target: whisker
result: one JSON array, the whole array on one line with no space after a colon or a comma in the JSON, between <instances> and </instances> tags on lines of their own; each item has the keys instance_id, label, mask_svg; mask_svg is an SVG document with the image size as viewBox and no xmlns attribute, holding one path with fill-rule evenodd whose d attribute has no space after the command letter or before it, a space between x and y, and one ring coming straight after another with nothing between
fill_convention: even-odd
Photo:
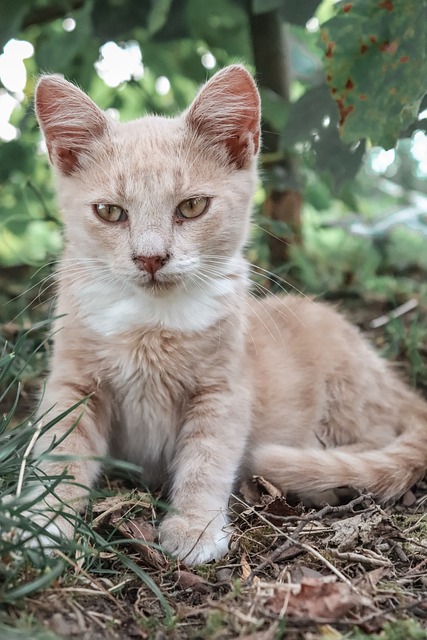
<instances>
[{"instance_id":1,"label":"whisker","mask_svg":"<svg viewBox=\"0 0 427 640\"><path fill-rule=\"evenodd\" d=\"M251 309L268 332L274 341L276 342L276 339L271 330L263 319L255 309L252 306ZM202 273L196 274L202 281L204 276L206 283L213 279L205 272ZM234 291L233 296L240 300L244 304L246 303L245 298L236 291ZM278 327L271 315L267 312L271 320L275 327L280 338L283 339ZM250 292L244 291L249 294L250 296Z\"/></svg>"},{"instance_id":2,"label":"whisker","mask_svg":"<svg viewBox=\"0 0 427 640\"><path fill-rule=\"evenodd\" d=\"M200 288L202 288L202 285L211 280L209 277L203 277L203 274L197 273L193 274L190 274L189 278L194 284ZM254 346L255 351L257 354L257 346L251 330L249 326L247 328ZM243 302L245 302L243 297L241 297L235 292L236 297L237 297ZM200 282L196 281L200 279Z\"/></svg>"},{"instance_id":3,"label":"whisker","mask_svg":"<svg viewBox=\"0 0 427 640\"><path fill-rule=\"evenodd\" d=\"M292 314L298 321L298 322L304 326L304 324L300 317L296 314L294 310L287 305L286 301L286 297L282 298L271 292L265 287L259 283L252 281L253 286L256 286L264 292L267 292L268 296L263 297L263 302L266 304L271 304L268 299L273 296L280 304L286 308L288 312ZM286 319L286 314L282 311L276 307L274 308ZM223 275L219 272L215 273L210 267L210 270L213 275L219 276ZM271 314L269 314L271 321L277 326L272 317Z\"/></svg>"},{"instance_id":4,"label":"whisker","mask_svg":"<svg viewBox=\"0 0 427 640\"><path fill-rule=\"evenodd\" d=\"M287 241L283 238L275 234L266 228L256 223L252 220L251 224L256 227L260 229L262 232L267 234L275 239L279 241L288 247L290 247L294 246L292 243Z\"/></svg>"}]
</instances>

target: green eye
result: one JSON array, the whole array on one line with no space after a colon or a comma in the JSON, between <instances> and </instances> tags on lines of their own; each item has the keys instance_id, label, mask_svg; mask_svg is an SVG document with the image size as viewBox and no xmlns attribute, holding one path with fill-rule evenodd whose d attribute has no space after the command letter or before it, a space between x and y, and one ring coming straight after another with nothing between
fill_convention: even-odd
<instances>
[{"instance_id":1,"label":"green eye","mask_svg":"<svg viewBox=\"0 0 427 640\"><path fill-rule=\"evenodd\" d=\"M100 203L92 205L96 214L105 221L113 223L126 221L128 218L127 212L124 209L117 205Z\"/></svg>"},{"instance_id":2,"label":"green eye","mask_svg":"<svg viewBox=\"0 0 427 640\"><path fill-rule=\"evenodd\" d=\"M177 217L182 219L183 218L188 219L192 218L196 218L203 214L207 209L210 202L210 198L202 196L196 197L183 201L178 205L177 210Z\"/></svg>"}]
</instances>

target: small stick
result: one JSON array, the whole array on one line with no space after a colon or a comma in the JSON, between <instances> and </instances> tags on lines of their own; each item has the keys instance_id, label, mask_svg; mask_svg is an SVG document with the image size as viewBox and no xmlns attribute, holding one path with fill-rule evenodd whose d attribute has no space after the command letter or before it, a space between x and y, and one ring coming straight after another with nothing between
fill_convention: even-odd
<instances>
[{"instance_id":1,"label":"small stick","mask_svg":"<svg viewBox=\"0 0 427 640\"><path fill-rule=\"evenodd\" d=\"M317 512L306 514L299 516L282 516L273 514L269 514L270 519L278 520L281 522L287 522L289 523L302 521L306 523L313 521L322 520L326 514L327 515L334 513L346 513L354 511L353 507L362 503L367 499L373 500L373 495L365 493L344 504L335 506L327 504ZM373 509L370 507L363 512Z\"/></svg>"},{"instance_id":2,"label":"small stick","mask_svg":"<svg viewBox=\"0 0 427 640\"><path fill-rule=\"evenodd\" d=\"M373 566L381 567L385 566L389 567L392 563L387 559L382 559L376 554L369 557L355 552L341 552L336 549L329 549L329 553L335 557L340 560L344 560L350 562L355 562L365 564L369 564Z\"/></svg>"},{"instance_id":3,"label":"small stick","mask_svg":"<svg viewBox=\"0 0 427 640\"><path fill-rule=\"evenodd\" d=\"M358 592L350 580L343 574L331 563L315 549L313 547L294 538L301 532L306 523L303 521L298 525L292 535L290 536L270 522L270 521L261 514L256 512L253 507L249 507L260 519L271 527L282 536L286 537L289 541L312 555L322 562L333 573L353 591ZM258 570L256 567L251 573L251 575L248 579L248 582L254 574L254 572ZM248 507L243 501L238 498L237 499Z\"/></svg>"},{"instance_id":4,"label":"small stick","mask_svg":"<svg viewBox=\"0 0 427 640\"><path fill-rule=\"evenodd\" d=\"M388 314L383 315L372 320L369 325L370 328L375 329L379 328L387 324L391 320L399 317L413 310L418 306L418 299L412 298L403 304L399 306L392 311Z\"/></svg>"}]
</instances>

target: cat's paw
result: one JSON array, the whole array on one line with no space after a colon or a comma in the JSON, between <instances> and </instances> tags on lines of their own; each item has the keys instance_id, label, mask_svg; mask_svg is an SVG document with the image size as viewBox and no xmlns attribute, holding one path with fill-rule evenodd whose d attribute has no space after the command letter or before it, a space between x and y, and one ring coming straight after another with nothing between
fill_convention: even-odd
<instances>
[{"instance_id":1,"label":"cat's paw","mask_svg":"<svg viewBox=\"0 0 427 640\"><path fill-rule=\"evenodd\" d=\"M39 512L31 517L38 530L25 540L26 548L41 549L45 555L53 555L56 549L60 547L62 542L73 539L75 531L73 523L61 516L56 516L53 520L51 513Z\"/></svg>"},{"instance_id":2,"label":"cat's paw","mask_svg":"<svg viewBox=\"0 0 427 640\"><path fill-rule=\"evenodd\" d=\"M30 509L18 512L10 502L5 500L5 503L9 502L10 506L8 510L8 514L10 519L14 524L8 528L8 531L2 533L3 538L13 543L23 543L26 548L40 550L46 555L53 555L55 551L61 544L64 540L68 540L74 538L74 526L72 521L55 513L50 510L44 510L40 505L36 505Z\"/></svg>"},{"instance_id":3,"label":"cat's paw","mask_svg":"<svg viewBox=\"0 0 427 640\"><path fill-rule=\"evenodd\" d=\"M210 522L202 521L189 517L177 515L166 516L159 530L159 540L163 549L188 565L196 565L222 558L228 552L228 545L231 533L231 528L225 522L222 516Z\"/></svg>"}]
</instances>

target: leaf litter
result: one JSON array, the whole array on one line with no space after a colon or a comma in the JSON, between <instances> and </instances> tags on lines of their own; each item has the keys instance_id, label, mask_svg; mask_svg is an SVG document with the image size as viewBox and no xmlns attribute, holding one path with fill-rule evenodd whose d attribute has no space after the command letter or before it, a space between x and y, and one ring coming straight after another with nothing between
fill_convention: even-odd
<instances>
[{"instance_id":1,"label":"leaf litter","mask_svg":"<svg viewBox=\"0 0 427 640\"><path fill-rule=\"evenodd\" d=\"M79 559L80 564L35 598L27 598L26 610L46 628L62 637L82 640L144 638L216 638L247 638L257 640L282 638L280 624L286 623L286 638L344 638L355 626L365 632L380 632L385 623L408 618L418 619L422 629L427 620L427 535L417 536L419 530L425 531L425 500L421 497L427 486L422 482L415 492L416 504L408 515L403 504L387 509L379 506L370 495L361 495L343 505L310 511L298 504L289 504L276 488L263 478L256 477L243 484L232 504L235 526L228 556L220 562L189 568L164 554L157 544L155 523L159 515L151 496L141 491L124 492L120 483L116 488L120 492L93 505L93 528L105 537L125 540L122 550L157 582L174 613L173 622L168 623L156 597L129 572L118 572L114 553L92 550L99 563L98 568L88 566L90 555ZM324 629L331 629L337 635L330 635Z\"/></svg>"}]
</instances>

